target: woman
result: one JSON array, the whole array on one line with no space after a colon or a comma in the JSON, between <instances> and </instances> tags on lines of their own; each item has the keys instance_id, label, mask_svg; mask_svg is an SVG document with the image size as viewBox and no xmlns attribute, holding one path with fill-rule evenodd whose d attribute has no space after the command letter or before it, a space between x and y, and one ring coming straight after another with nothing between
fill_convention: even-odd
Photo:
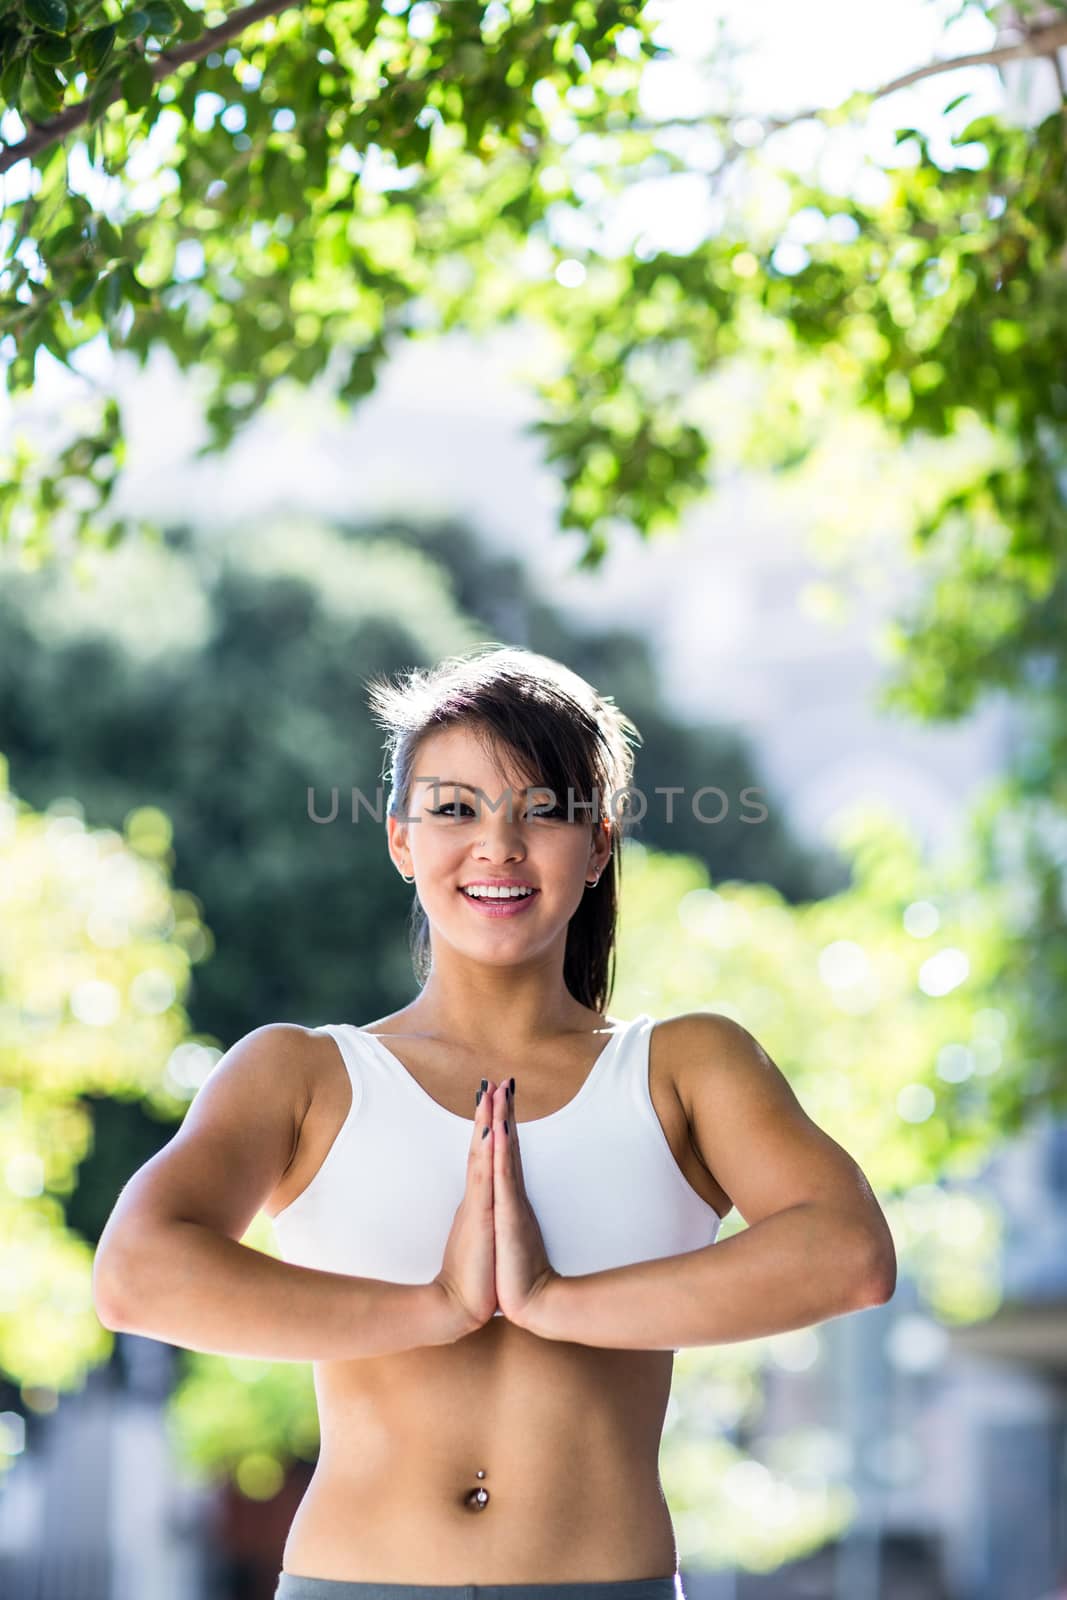
<instances>
[{"instance_id":1,"label":"woman","mask_svg":"<svg viewBox=\"0 0 1067 1600\"><path fill-rule=\"evenodd\" d=\"M888 1299L896 1270L887 1224L856 1163L806 1117L781 1074L744 1027L712 1013L624 1021L607 1016L624 814L617 798L631 781L633 724L575 673L541 655L494 646L370 688L373 713L389 733L388 852L416 893L414 957L420 992L408 1006L371 1024L260 1028L233 1047L203 1086L173 1142L126 1189L98 1254L97 1301L117 1324L200 1348L314 1362L322 1444L315 1474L290 1528L275 1600L672 1600L681 1590L673 1531L657 1470L674 1350L790 1329ZM237 1243L259 1205L273 1216L281 1261ZM715 1245L721 1219L735 1202L749 1229Z\"/></svg>"}]
</instances>

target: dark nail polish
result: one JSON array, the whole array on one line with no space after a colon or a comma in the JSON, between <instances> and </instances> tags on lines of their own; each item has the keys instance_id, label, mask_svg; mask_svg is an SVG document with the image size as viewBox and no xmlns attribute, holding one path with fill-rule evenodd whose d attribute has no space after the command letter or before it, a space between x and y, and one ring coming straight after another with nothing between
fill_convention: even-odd
<instances>
[{"instance_id":1,"label":"dark nail polish","mask_svg":"<svg viewBox=\"0 0 1067 1600\"><path fill-rule=\"evenodd\" d=\"M503 1125L505 1134L509 1133L508 1132L508 1121L509 1120L505 1119Z\"/></svg>"},{"instance_id":2,"label":"dark nail polish","mask_svg":"<svg viewBox=\"0 0 1067 1600\"><path fill-rule=\"evenodd\" d=\"M515 1078L511 1077L509 1081L509 1093L513 1098L515 1087Z\"/></svg>"},{"instance_id":3,"label":"dark nail polish","mask_svg":"<svg viewBox=\"0 0 1067 1600\"><path fill-rule=\"evenodd\" d=\"M480 1101L484 1092L482 1088L476 1094L475 1102L476 1108L480 1105Z\"/></svg>"},{"instance_id":4,"label":"dark nail polish","mask_svg":"<svg viewBox=\"0 0 1067 1600\"><path fill-rule=\"evenodd\" d=\"M488 1081L486 1077L481 1080L480 1088L482 1092L486 1091L488 1087Z\"/></svg>"},{"instance_id":5,"label":"dark nail polish","mask_svg":"<svg viewBox=\"0 0 1067 1600\"><path fill-rule=\"evenodd\" d=\"M487 1137L490 1131L490 1126L488 1123L483 1129L482 1136L483 1141Z\"/></svg>"}]
</instances>

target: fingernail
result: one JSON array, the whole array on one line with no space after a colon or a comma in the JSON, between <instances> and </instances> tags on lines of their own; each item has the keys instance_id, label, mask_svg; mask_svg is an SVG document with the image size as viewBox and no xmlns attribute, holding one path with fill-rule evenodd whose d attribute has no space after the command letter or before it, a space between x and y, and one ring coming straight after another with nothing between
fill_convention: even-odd
<instances>
[{"instance_id":1,"label":"fingernail","mask_svg":"<svg viewBox=\"0 0 1067 1600\"><path fill-rule=\"evenodd\" d=\"M483 1141L487 1137L490 1131L490 1126L488 1123L483 1129L482 1136Z\"/></svg>"},{"instance_id":2,"label":"fingernail","mask_svg":"<svg viewBox=\"0 0 1067 1600\"><path fill-rule=\"evenodd\" d=\"M480 1088L482 1092L486 1091L488 1086L488 1081L486 1077L481 1080Z\"/></svg>"},{"instance_id":3,"label":"fingernail","mask_svg":"<svg viewBox=\"0 0 1067 1600\"><path fill-rule=\"evenodd\" d=\"M508 1121L509 1120L505 1119L503 1125L505 1134L509 1133L508 1132Z\"/></svg>"},{"instance_id":4,"label":"fingernail","mask_svg":"<svg viewBox=\"0 0 1067 1600\"><path fill-rule=\"evenodd\" d=\"M515 1080L514 1076L509 1079L509 1093L513 1098L515 1087Z\"/></svg>"},{"instance_id":5,"label":"fingernail","mask_svg":"<svg viewBox=\"0 0 1067 1600\"><path fill-rule=\"evenodd\" d=\"M476 1093L476 1097L475 1101L476 1109L480 1104L480 1100L482 1097L484 1091L484 1087Z\"/></svg>"}]
</instances>

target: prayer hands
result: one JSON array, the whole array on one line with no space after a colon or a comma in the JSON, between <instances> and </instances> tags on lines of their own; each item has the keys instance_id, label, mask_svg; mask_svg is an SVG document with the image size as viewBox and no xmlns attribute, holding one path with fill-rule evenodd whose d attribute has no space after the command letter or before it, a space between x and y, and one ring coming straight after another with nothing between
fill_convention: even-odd
<instances>
[{"instance_id":1,"label":"prayer hands","mask_svg":"<svg viewBox=\"0 0 1067 1600\"><path fill-rule=\"evenodd\" d=\"M510 1080L499 1085L484 1079L485 1089L478 1094L476 1116L468 1155L466 1187L446 1244L443 1265L434 1281L446 1292L462 1336L489 1321L497 1309L518 1327L547 1283L557 1276L548 1259L540 1228L525 1191Z\"/></svg>"},{"instance_id":2,"label":"prayer hands","mask_svg":"<svg viewBox=\"0 0 1067 1600\"><path fill-rule=\"evenodd\" d=\"M553 1277L558 1277L548 1258L540 1227L525 1190L518 1131L514 1116L514 1078L492 1092L493 1210L496 1296L503 1315L520 1327L531 1304Z\"/></svg>"}]
</instances>

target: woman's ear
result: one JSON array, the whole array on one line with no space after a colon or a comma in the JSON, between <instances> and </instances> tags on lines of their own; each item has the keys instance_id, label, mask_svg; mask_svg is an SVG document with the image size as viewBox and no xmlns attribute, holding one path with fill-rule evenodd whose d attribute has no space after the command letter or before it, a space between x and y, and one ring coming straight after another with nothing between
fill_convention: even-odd
<instances>
[{"instance_id":1,"label":"woman's ear","mask_svg":"<svg viewBox=\"0 0 1067 1600\"><path fill-rule=\"evenodd\" d=\"M602 819L594 831L593 844L593 854L591 865L596 871L598 875L602 873L611 857L612 847L612 839L611 824L608 819Z\"/></svg>"},{"instance_id":2,"label":"woman's ear","mask_svg":"<svg viewBox=\"0 0 1067 1600\"><path fill-rule=\"evenodd\" d=\"M408 825L399 821L395 815L388 814L386 820L387 840L390 857L400 873L406 875L410 866L410 855L408 845Z\"/></svg>"}]
</instances>

